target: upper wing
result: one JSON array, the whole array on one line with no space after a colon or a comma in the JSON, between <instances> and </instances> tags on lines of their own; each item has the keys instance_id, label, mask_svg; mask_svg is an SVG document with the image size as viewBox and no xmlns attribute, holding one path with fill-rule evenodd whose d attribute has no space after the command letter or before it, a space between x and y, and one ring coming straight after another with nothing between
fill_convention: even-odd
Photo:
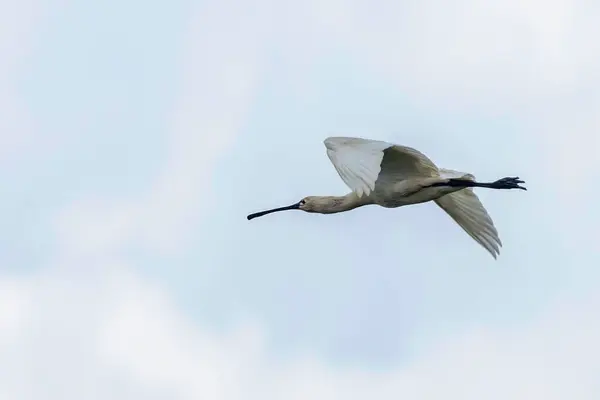
<instances>
[{"instance_id":1,"label":"upper wing","mask_svg":"<svg viewBox=\"0 0 600 400\"><path fill-rule=\"evenodd\" d=\"M466 188L446 195L434 201L459 224L467 234L468 234L496 258L499 253L499 249L502 244L492 220L476 195L471 188Z\"/></svg>"},{"instance_id":2,"label":"upper wing","mask_svg":"<svg viewBox=\"0 0 600 400\"><path fill-rule=\"evenodd\" d=\"M324 142L327 149L327 154L342 180L360 197L363 193L367 195L373 190L380 174L386 174L386 178L393 178L397 180L405 179L411 176L436 176L437 168L433 162L420 152L409 147L395 145L387 142L347 137L329 137Z\"/></svg>"}]
</instances>

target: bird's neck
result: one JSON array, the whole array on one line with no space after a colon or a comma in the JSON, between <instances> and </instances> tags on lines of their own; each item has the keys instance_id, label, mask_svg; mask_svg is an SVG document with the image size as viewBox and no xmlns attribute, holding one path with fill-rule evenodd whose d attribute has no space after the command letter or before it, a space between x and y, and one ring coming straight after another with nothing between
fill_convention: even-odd
<instances>
[{"instance_id":1,"label":"bird's neck","mask_svg":"<svg viewBox=\"0 0 600 400\"><path fill-rule=\"evenodd\" d=\"M371 204L371 202L367 196L358 197L354 191L344 196L323 196L319 198L320 206L314 211L324 214L329 214L348 211L364 205Z\"/></svg>"}]
</instances>

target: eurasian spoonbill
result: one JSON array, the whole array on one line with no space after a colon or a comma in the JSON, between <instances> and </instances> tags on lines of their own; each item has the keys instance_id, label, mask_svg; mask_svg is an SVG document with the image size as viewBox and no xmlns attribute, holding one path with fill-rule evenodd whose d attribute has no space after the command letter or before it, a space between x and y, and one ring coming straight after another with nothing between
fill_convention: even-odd
<instances>
[{"instance_id":1,"label":"eurasian spoonbill","mask_svg":"<svg viewBox=\"0 0 600 400\"><path fill-rule=\"evenodd\" d=\"M352 191L344 196L309 196L292 205L259 212L248 215L248 220L274 212L286 210L301 210L313 213L329 214L347 211L366 205L375 204L388 208L392 208L433 201L447 213L476 241L496 258L502 245L493 222L472 188L477 187L496 189L526 189L518 184L525 182L516 177L507 177L488 183L477 182L472 174L437 167L427 156L412 148L380 141L348 137L329 137L324 141L328 156L341 178Z\"/></svg>"}]
</instances>

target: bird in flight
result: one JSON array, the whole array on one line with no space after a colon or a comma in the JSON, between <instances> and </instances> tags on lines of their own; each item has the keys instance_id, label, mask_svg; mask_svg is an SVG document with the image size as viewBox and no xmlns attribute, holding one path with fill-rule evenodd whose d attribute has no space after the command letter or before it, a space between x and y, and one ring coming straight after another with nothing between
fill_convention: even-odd
<instances>
[{"instance_id":1,"label":"bird in flight","mask_svg":"<svg viewBox=\"0 0 600 400\"><path fill-rule=\"evenodd\" d=\"M496 259L502 244L492 220L473 190L474 187L494 189L527 189L519 184L525 183L517 177L507 177L486 183L476 181L472 174L437 167L427 156L412 148L381 141L350 137L328 137L324 142L330 160L341 178L352 191L344 196L309 196L292 205L254 213L247 216L248 220L275 212L287 210L300 210L312 213L330 214L347 211L363 206L374 204L388 208L392 208L433 201L447 213L468 234Z\"/></svg>"}]
</instances>

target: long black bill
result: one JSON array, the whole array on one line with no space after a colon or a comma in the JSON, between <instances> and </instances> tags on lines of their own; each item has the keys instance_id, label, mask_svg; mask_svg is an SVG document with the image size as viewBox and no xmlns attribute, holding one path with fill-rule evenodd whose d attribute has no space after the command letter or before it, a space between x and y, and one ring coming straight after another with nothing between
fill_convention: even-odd
<instances>
[{"instance_id":1,"label":"long black bill","mask_svg":"<svg viewBox=\"0 0 600 400\"><path fill-rule=\"evenodd\" d=\"M300 208L300 202L294 204L289 206L272 209L264 211L251 214L247 216L247 219L250 220L254 218L259 217L275 212L289 210L295 210Z\"/></svg>"}]
</instances>

